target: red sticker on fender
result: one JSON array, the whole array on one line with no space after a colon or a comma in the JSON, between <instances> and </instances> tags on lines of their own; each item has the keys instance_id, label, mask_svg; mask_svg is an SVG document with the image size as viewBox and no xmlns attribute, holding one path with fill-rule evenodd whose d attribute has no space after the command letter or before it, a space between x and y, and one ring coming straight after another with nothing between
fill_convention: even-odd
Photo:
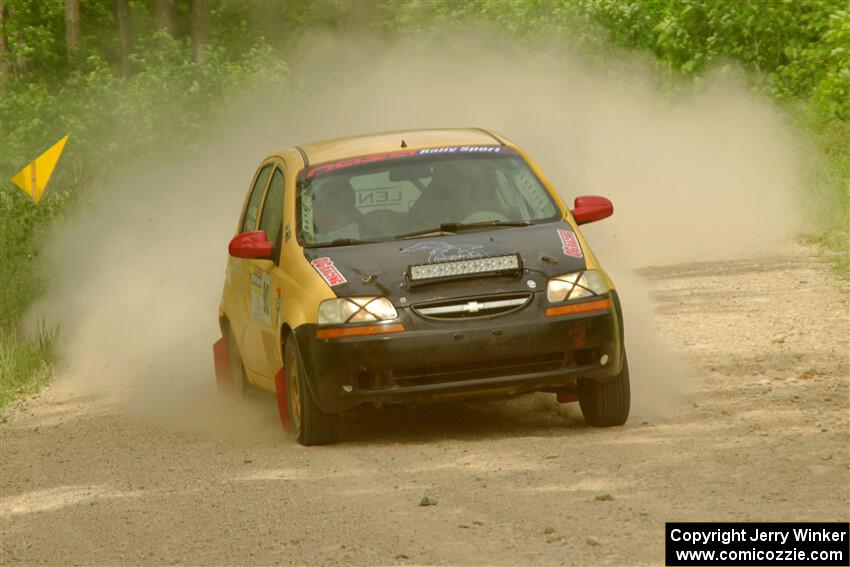
<instances>
[{"instance_id":1,"label":"red sticker on fender","mask_svg":"<svg viewBox=\"0 0 850 567\"><path fill-rule=\"evenodd\" d=\"M342 274L335 266L332 260L328 257L323 257L312 260L311 264L328 284L332 287L343 284L347 282L346 278Z\"/></svg>"},{"instance_id":2,"label":"red sticker on fender","mask_svg":"<svg viewBox=\"0 0 850 567\"><path fill-rule=\"evenodd\" d=\"M562 247L563 253L568 256L579 258L583 256L580 245L574 233L568 230L559 229L558 232Z\"/></svg>"}]
</instances>

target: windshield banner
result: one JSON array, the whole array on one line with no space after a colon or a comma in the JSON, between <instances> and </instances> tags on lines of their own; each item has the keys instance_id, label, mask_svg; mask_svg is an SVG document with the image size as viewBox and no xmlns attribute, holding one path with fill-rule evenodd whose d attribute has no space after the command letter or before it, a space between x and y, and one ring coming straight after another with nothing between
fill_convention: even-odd
<instances>
[{"instance_id":1,"label":"windshield banner","mask_svg":"<svg viewBox=\"0 0 850 567\"><path fill-rule=\"evenodd\" d=\"M376 154L357 157L315 166L307 171L304 178L311 178L320 173L325 173L364 164L392 159L407 158L425 155L466 154L472 153L479 154L496 154L515 153L512 149L502 146L482 146L455 146L428 148Z\"/></svg>"}]
</instances>

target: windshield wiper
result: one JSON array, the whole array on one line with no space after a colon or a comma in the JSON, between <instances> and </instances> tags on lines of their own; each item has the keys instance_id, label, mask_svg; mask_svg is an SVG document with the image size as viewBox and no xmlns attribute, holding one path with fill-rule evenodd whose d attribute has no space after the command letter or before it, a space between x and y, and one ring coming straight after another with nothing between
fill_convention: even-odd
<instances>
[{"instance_id":1,"label":"windshield wiper","mask_svg":"<svg viewBox=\"0 0 850 567\"><path fill-rule=\"evenodd\" d=\"M405 239L413 237L434 234L444 235L447 234L454 234L456 231L443 227L450 227L451 223L444 223L440 225L441 226L419 230L401 234L393 237L393 240Z\"/></svg>"},{"instance_id":2,"label":"windshield wiper","mask_svg":"<svg viewBox=\"0 0 850 567\"><path fill-rule=\"evenodd\" d=\"M507 221L492 220L483 222L469 223L460 223L454 222L442 223L437 227L419 230L395 236L391 240L398 240L433 234L440 235L454 234L463 230L487 227L519 227L528 226L533 223L526 221ZM386 239L364 239L340 238L327 242L317 243L306 245L306 247L313 248L333 246L343 246L379 242Z\"/></svg>"},{"instance_id":3,"label":"windshield wiper","mask_svg":"<svg viewBox=\"0 0 850 567\"><path fill-rule=\"evenodd\" d=\"M484 221L473 223L446 223L444 226L450 227L451 230L455 231L461 231L466 229L484 227L522 227L531 225L530 221L525 220L519 221L510 221L490 220L488 221Z\"/></svg>"},{"instance_id":4,"label":"windshield wiper","mask_svg":"<svg viewBox=\"0 0 850 567\"><path fill-rule=\"evenodd\" d=\"M473 223L458 223L456 222L442 223L437 227L419 230L395 236L394 240L410 238L436 233L441 234L453 234L464 230L485 227L522 227L531 225L531 221L510 221L491 220Z\"/></svg>"}]
</instances>

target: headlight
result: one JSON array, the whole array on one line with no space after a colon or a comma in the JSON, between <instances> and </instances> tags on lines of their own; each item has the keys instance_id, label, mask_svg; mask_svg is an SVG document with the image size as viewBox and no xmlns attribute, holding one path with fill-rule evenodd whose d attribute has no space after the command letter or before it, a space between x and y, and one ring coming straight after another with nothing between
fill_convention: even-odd
<instances>
[{"instance_id":1,"label":"headlight","mask_svg":"<svg viewBox=\"0 0 850 567\"><path fill-rule=\"evenodd\" d=\"M547 298L550 303L555 303L600 295L608 292L608 288L599 272L591 270L581 272L577 272L560 276L550 279L547 285Z\"/></svg>"},{"instance_id":2,"label":"headlight","mask_svg":"<svg viewBox=\"0 0 850 567\"><path fill-rule=\"evenodd\" d=\"M325 300L320 304L318 312L318 325L382 321L396 319L398 315L393 305L386 297L350 297Z\"/></svg>"}]
</instances>

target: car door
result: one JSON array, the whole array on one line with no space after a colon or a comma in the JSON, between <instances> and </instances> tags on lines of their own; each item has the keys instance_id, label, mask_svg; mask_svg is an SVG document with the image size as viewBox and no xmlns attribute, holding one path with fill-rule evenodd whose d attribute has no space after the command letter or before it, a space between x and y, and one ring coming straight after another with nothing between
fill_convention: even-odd
<instances>
[{"instance_id":1,"label":"car door","mask_svg":"<svg viewBox=\"0 0 850 567\"><path fill-rule=\"evenodd\" d=\"M248 323L250 319L250 294L251 260L229 256L226 280L231 291L226 298L226 309L231 332L244 359ZM273 168L273 164L264 164L257 170L240 219L240 223L237 229L237 234L256 230L258 225L261 205Z\"/></svg>"},{"instance_id":2,"label":"car door","mask_svg":"<svg viewBox=\"0 0 850 567\"><path fill-rule=\"evenodd\" d=\"M282 239L282 224L284 209L284 197L285 177L282 165L278 163L274 167L265 196L259 218L258 230L262 230L266 233L268 240L274 244L273 260L250 260L249 289L249 314L243 355L246 367L251 372L270 379L274 373L273 368L277 363L269 358L277 349L277 319L281 294L279 278L273 273L279 262Z\"/></svg>"}]
</instances>

